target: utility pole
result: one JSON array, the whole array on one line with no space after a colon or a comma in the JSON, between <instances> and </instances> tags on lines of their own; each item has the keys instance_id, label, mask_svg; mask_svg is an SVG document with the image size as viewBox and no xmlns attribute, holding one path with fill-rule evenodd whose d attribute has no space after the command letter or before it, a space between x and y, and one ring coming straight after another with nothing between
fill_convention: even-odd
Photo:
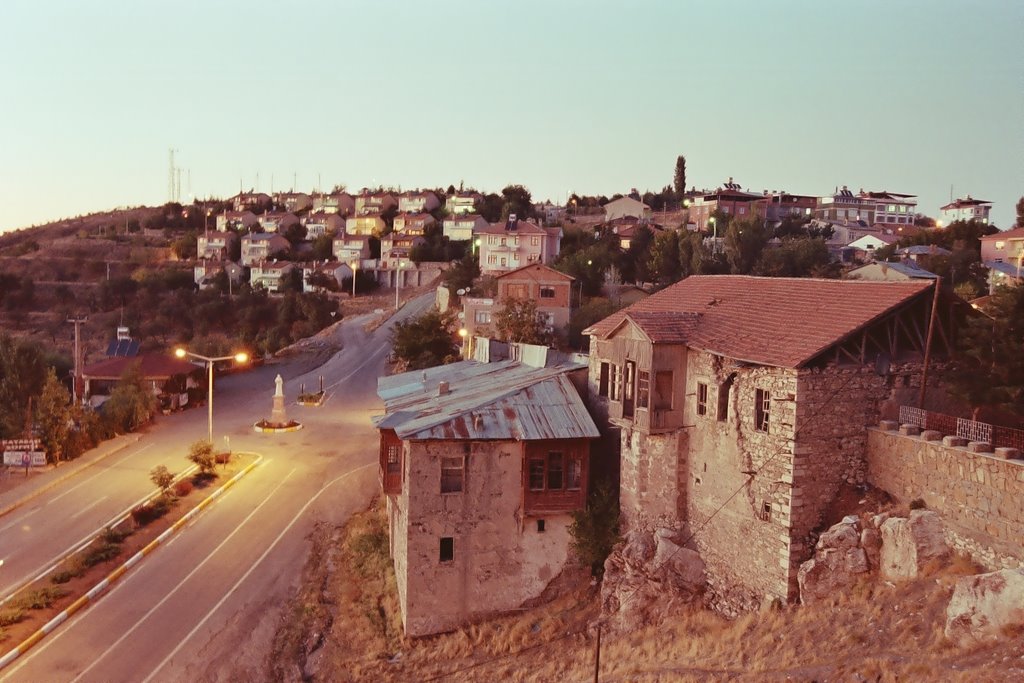
<instances>
[{"instance_id":1,"label":"utility pole","mask_svg":"<svg viewBox=\"0 0 1024 683\"><path fill-rule=\"evenodd\" d=\"M65 321L75 325L74 367L73 388L73 402L77 404L78 400L78 389L81 376L80 353L80 325L88 321L88 316L81 316L83 317L70 318Z\"/></svg>"}]
</instances>

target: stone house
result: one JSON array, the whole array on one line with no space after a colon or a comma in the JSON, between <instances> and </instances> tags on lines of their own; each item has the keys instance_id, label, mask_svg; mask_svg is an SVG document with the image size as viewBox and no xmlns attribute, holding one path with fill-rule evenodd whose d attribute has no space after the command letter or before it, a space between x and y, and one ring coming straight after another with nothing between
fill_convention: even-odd
<instances>
[{"instance_id":1,"label":"stone house","mask_svg":"<svg viewBox=\"0 0 1024 683\"><path fill-rule=\"evenodd\" d=\"M396 214L393 224L393 230L396 232L403 232L412 235L424 235L428 227L433 225L437 222L432 215L428 213L403 213Z\"/></svg>"},{"instance_id":2,"label":"stone house","mask_svg":"<svg viewBox=\"0 0 1024 683\"><path fill-rule=\"evenodd\" d=\"M227 211L216 216L216 230L222 232L230 230L237 231L244 231L258 224L258 220L256 215L250 211Z\"/></svg>"},{"instance_id":3,"label":"stone house","mask_svg":"<svg viewBox=\"0 0 1024 683\"><path fill-rule=\"evenodd\" d=\"M229 258L231 246L239 240L237 233L226 231L222 232L216 231L212 233L207 232L197 237L197 259L224 260Z\"/></svg>"},{"instance_id":4,"label":"stone house","mask_svg":"<svg viewBox=\"0 0 1024 683\"><path fill-rule=\"evenodd\" d=\"M650 207L642 202L631 197L625 196L611 201L604 205L603 209L605 215L604 220L607 222L620 218L632 217L639 219L648 219L652 216L652 211Z\"/></svg>"},{"instance_id":5,"label":"stone house","mask_svg":"<svg viewBox=\"0 0 1024 683\"><path fill-rule=\"evenodd\" d=\"M473 239L473 235L475 231L479 231L487 228L489 224L483 217L474 213L465 212L454 214L443 220L443 235L452 241L464 241Z\"/></svg>"},{"instance_id":6,"label":"stone house","mask_svg":"<svg viewBox=\"0 0 1024 683\"><path fill-rule=\"evenodd\" d=\"M865 481L866 426L877 423L883 403L919 380L934 291L931 281L884 282L693 275L585 329L591 340L589 381L592 409L609 428L620 431L620 503L625 531L647 531L667 527L692 536L691 544L706 563L711 591L718 604L733 609L750 609L765 599L796 599L798 566L812 554L812 537L842 487ZM933 359L949 353L963 301L942 297L938 306L931 351Z\"/></svg>"},{"instance_id":7,"label":"stone house","mask_svg":"<svg viewBox=\"0 0 1024 683\"><path fill-rule=\"evenodd\" d=\"M293 263L286 261L271 260L273 261L262 261L253 265L250 270L250 284L254 287L261 287L273 293L279 292L287 283L290 273L298 267Z\"/></svg>"},{"instance_id":8,"label":"stone house","mask_svg":"<svg viewBox=\"0 0 1024 683\"><path fill-rule=\"evenodd\" d=\"M514 609L541 598L554 579L573 564L570 547L571 512L585 507L590 465L589 444L599 434L570 376L586 373L580 363L541 368L506 360L489 363L467 361L378 379L378 394L385 402L386 414L374 420L380 432L379 476L386 503L390 543L404 628L408 636L421 636L451 630L470 621Z\"/></svg>"},{"instance_id":9,"label":"stone house","mask_svg":"<svg viewBox=\"0 0 1024 683\"><path fill-rule=\"evenodd\" d=\"M411 214L424 213L428 213L440 207L441 201L434 192L428 191L403 192L398 198L398 209L400 213L407 213Z\"/></svg>"},{"instance_id":10,"label":"stone house","mask_svg":"<svg viewBox=\"0 0 1024 683\"><path fill-rule=\"evenodd\" d=\"M479 260L481 273L494 275L534 263L551 263L559 253L563 233L560 227L543 228L530 221L518 219L513 213L504 223L491 224L474 230L474 239L479 241Z\"/></svg>"},{"instance_id":11,"label":"stone house","mask_svg":"<svg viewBox=\"0 0 1024 683\"><path fill-rule=\"evenodd\" d=\"M283 236L271 233L252 233L243 236L241 246L241 261L243 266L251 266L260 261L267 260L277 253L290 249L290 244Z\"/></svg>"}]
</instances>

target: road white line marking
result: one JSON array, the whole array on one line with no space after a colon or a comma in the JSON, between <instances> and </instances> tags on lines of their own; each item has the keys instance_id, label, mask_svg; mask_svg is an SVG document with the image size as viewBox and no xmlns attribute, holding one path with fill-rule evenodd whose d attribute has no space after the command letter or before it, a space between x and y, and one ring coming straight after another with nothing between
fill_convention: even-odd
<instances>
[{"instance_id":1,"label":"road white line marking","mask_svg":"<svg viewBox=\"0 0 1024 683\"><path fill-rule=\"evenodd\" d=\"M59 495L48 500L43 506L50 504L87 484L96 478L108 473L104 471L101 471L74 486L67 489ZM140 453L153 446L153 444L149 444L134 452L125 456L112 465L119 465L128 459Z\"/></svg>"},{"instance_id":2,"label":"road white line marking","mask_svg":"<svg viewBox=\"0 0 1024 683\"><path fill-rule=\"evenodd\" d=\"M109 498L109 496L103 496L92 503L81 509L77 512L69 517L70 519L74 519L80 516L100 503Z\"/></svg>"},{"instance_id":3,"label":"road white line marking","mask_svg":"<svg viewBox=\"0 0 1024 683\"><path fill-rule=\"evenodd\" d=\"M203 618L156 667L141 683L149 683L166 664L171 660L227 600L248 578L277 545L321 494L334 484L360 471L377 465L377 463L370 463L340 475L323 486L293 517L288 524L245 573L231 588L207 613Z\"/></svg>"},{"instance_id":4,"label":"road white line marking","mask_svg":"<svg viewBox=\"0 0 1024 683\"><path fill-rule=\"evenodd\" d=\"M245 525L276 493L298 468L293 468L277 485L266 498L255 507L230 534L226 537L170 591L129 629L123 633L121 637L95 658L89 666L78 674L71 682L78 681L92 669L113 650L124 641L164 604L221 549L224 545L242 529ZM38 648L35 652L42 652L46 646ZM176 534L171 542L177 539L180 535ZM44 645L49 645L57 638L55 638ZM66 630L60 632L58 636L68 631Z\"/></svg>"}]
</instances>

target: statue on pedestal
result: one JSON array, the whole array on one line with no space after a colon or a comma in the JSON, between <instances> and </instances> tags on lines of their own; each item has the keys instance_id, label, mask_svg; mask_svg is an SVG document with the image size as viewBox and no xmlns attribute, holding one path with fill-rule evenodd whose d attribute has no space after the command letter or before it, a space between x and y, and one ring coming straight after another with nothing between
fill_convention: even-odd
<instances>
[{"instance_id":1,"label":"statue on pedestal","mask_svg":"<svg viewBox=\"0 0 1024 683\"><path fill-rule=\"evenodd\" d=\"M273 425L286 425L288 422L284 406L283 380L279 373L275 380L275 392L273 396L273 407L271 416L269 422Z\"/></svg>"}]
</instances>

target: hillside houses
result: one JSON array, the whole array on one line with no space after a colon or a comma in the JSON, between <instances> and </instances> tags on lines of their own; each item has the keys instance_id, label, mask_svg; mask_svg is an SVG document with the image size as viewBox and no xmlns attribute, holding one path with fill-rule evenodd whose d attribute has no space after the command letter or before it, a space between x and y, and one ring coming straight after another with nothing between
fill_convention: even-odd
<instances>
[{"instance_id":1,"label":"hillside houses","mask_svg":"<svg viewBox=\"0 0 1024 683\"><path fill-rule=\"evenodd\" d=\"M560 227L543 228L531 221L520 219L514 213L503 223L489 224L474 231L474 241L479 240L478 251L481 271L486 274L496 274L516 269L522 266L534 263L547 264L552 262L559 252L563 233Z\"/></svg>"}]
</instances>

